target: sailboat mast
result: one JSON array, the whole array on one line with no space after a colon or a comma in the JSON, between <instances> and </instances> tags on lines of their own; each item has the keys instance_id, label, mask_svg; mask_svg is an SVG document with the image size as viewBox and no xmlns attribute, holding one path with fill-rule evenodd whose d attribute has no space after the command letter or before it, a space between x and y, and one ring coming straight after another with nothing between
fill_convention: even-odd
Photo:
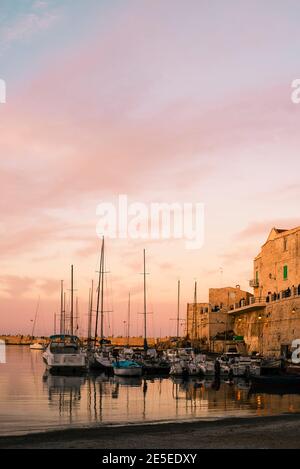
<instances>
[{"instance_id":1,"label":"sailboat mast","mask_svg":"<svg viewBox=\"0 0 300 469\"><path fill-rule=\"evenodd\" d=\"M71 299L70 316L70 334L73 335L74 323L73 325L74 317L74 313L73 309L74 305L74 292L73 275L73 265L71 265Z\"/></svg>"},{"instance_id":2,"label":"sailboat mast","mask_svg":"<svg viewBox=\"0 0 300 469\"><path fill-rule=\"evenodd\" d=\"M102 250L102 266L101 285L101 347L103 342L104 336L104 239L103 237Z\"/></svg>"},{"instance_id":3,"label":"sailboat mast","mask_svg":"<svg viewBox=\"0 0 300 469\"><path fill-rule=\"evenodd\" d=\"M92 279L91 287L89 293L89 302L88 321L88 344L89 344L91 340L92 322L93 301L93 281Z\"/></svg>"},{"instance_id":4,"label":"sailboat mast","mask_svg":"<svg viewBox=\"0 0 300 469\"><path fill-rule=\"evenodd\" d=\"M177 303L177 326L176 330L177 338L179 337L179 329L180 313L180 280L178 280L178 286Z\"/></svg>"},{"instance_id":5,"label":"sailboat mast","mask_svg":"<svg viewBox=\"0 0 300 469\"><path fill-rule=\"evenodd\" d=\"M75 309L76 313L75 311L76 327L76 335L78 334L79 336L79 311L78 300L78 296L76 296L76 305Z\"/></svg>"},{"instance_id":6,"label":"sailboat mast","mask_svg":"<svg viewBox=\"0 0 300 469\"><path fill-rule=\"evenodd\" d=\"M32 330L32 334L31 335L33 339L34 337L34 333L37 319L38 309L39 311L40 295L38 298L35 314Z\"/></svg>"},{"instance_id":7,"label":"sailboat mast","mask_svg":"<svg viewBox=\"0 0 300 469\"><path fill-rule=\"evenodd\" d=\"M147 350L148 347L147 342L147 313L146 286L146 263L145 248L143 252L144 268L144 274L143 272L144 280L144 350Z\"/></svg>"},{"instance_id":8,"label":"sailboat mast","mask_svg":"<svg viewBox=\"0 0 300 469\"><path fill-rule=\"evenodd\" d=\"M130 316L131 302L131 298L130 293L129 291L128 304L128 310L127 327L127 344L129 348L130 342Z\"/></svg>"},{"instance_id":9,"label":"sailboat mast","mask_svg":"<svg viewBox=\"0 0 300 469\"><path fill-rule=\"evenodd\" d=\"M102 267L103 249L103 245L104 239L103 237L102 243L100 259L99 271L98 282L97 293L96 312L95 327L95 331L94 344L96 345L97 338L98 332L99 309L100 301L100 291L101 285Z\"/></svg>"},{"instance_id":10,"label":"sailboat mast","mask_svg":"<svg viewBox=\"0 0 300 469\"><path fill-rule=\"evenodd\" d=\"M67 333L66 332L66 292L64 292L63 299L63 334Z\"/></svg>"},{"instance_id":11,"label":"sailboat mast","mask_svg":"<svg viewBox=\"0 0 300 469\"><path fill-rule=\"evenodd\" d=\"M61 299L60 312L60 334L62 334L64 333L63 328L63 323L64 305L64 289L63 285L64 281L62 279L61 282L61 296L60 301Z\"/></svg>"},{"instance_id":12,"label":"sailboat mast","mask_svg":"<svg viewBox=\"0 0 300 469\"><path fill-rule=\"evenodd\" d=\"M198 338L198 330L197 311L197 281L195 281L194 292L194 296L193 315L193 338L196 339Z\"/></svg>"}]
</instances>

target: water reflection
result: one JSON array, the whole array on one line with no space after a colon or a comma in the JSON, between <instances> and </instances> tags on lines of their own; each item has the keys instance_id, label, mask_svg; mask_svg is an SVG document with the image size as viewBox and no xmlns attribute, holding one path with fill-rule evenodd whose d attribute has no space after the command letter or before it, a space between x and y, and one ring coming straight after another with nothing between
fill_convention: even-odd
<instances>
[{"instance_id":1,"label":"water reflection","mask_svg":"<svg viewBox=\"0 0 300 469\"><path fill-rule=\"evenodd\" d=\"M85 377L77 376L68 376L54 375L46 371L43 376L43 380L47 388L48 392L49 408L53 407L58 410L59 416L64 414L68 415L72 418L74 408L79 408L81 397L81 388L85 383Z\"/></svg>"},{"instance_id":2,"label":"water reflection","mask_svg":"<svg viewBox=\"0 0 300 469\"><path fill-rule=\"evenodd\" d=\"M83 376L71 376L53 375L45 371L40 352L32 351L25 347L8 347L6 364L0 367L0 417L1 423L0 434L20 433L61 427L108 424L121 424L142 422L217 418L227 416L266 415L285 412L300 412L300 396L296 394L287 395L260 393L253 394L248 383L240 378L231 382L196 379L184 380L177 378L161 378L145 377L132 378L108 376L104 374L87 374Z\"/></svg>"}]
</instances>

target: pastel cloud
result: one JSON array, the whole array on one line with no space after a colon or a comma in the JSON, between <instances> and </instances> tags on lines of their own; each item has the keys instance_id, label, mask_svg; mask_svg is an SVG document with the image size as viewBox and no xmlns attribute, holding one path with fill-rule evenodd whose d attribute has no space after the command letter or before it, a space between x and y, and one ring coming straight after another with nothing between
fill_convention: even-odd
<instances>
[{"instance_id":1,"label":"pastel cloud","mask_svg":"<svg viewBox=\"0 0 300 469\"><path fill-rule=\"evenodd\" d=\"M33 2L32 7L23 13L20 14L11 21L9 20L4 24L0 30L0 53L12 46L17 42L21 42L33 36L41 31L46 30L52 26L59 18L57 11L50 7L48 2L36 1L38 2Z\"/></svg>"},{"instance_id":2,"label":"pastel cloud","mask_svg":"<svg viewBox=\"0 0 300 469\"><path fill-rule=\"evenodd\" d=\"M51 3L38 1L27 11L15 16L0 32L3 44L10 44L12 56L18 57L21 40L28 38L33 49L27 69L27 80L14 82L8 103L0 109L0 186L4 196L0 198L1 257L6 269L6 292L19 287L13 271L17 266L26 273L20 282L35 302L36 290L55 295L57 282L66 272L71 262L78 264L78 282L81 295L86 295L99 253L99 240L95 237L96 205L101 201L115 201L118 194L127 193L132 201L200 201L206 204L206 241L202 252L187 253L182 243L131 241L112 243L110 251L119 312L118 321L122 323L128 289L141 296L141 251L147 244L157 307L165 316L163 328L169 329L169 310L174 309L174 286L179 275L186 285L183 299L191 298L193 277L201 277L200 295L205 296L209 286L219 283L219 268L222 262L228 266L233 256L236 260L224 281L235 282L252 264L251 253L257 251L271 225L284 222L288 227L297 221L297 195L299 166L299 108L290 103L290 83L294 65L287 51L288 45L299 42L299 28L294 19L294 4L272 6L272 11L258 2L231 2L226 8L214 3L191 1L188 7L180 1L164 2L132 1L103 9L99 2L90 1L90 9L80 18L69 2L61 2L61 11L50 7ZM65 38L72 28L81 32L69 42ZM49 39L44 46L37 46L41 32ZM91 25L90 30L83 25L86 14ZM43 280L45 269L50 271L49 280ZM273 193L277 187L284 187L279 196ZM250 249L238 254L245 242ZM27 283L27 272L36 282ZM58 18L64 31L56 28ZM56 38L56 46L48 45Z\"/></svg>"}]
</instances>

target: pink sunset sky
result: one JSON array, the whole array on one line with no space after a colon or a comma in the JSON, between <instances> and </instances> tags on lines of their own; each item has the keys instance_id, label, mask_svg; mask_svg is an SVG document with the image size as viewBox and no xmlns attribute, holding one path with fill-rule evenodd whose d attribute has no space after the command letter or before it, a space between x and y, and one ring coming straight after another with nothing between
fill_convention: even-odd
<instances>
[{"instance_id":1,"label":"pink sunset sky","mask_svg":"<svg viewBox=\"0 0 300 469\"><path fill-rule=\"evenodd\" d=\"M79 298L80 332L86 333L88 290L99 264L100 240L96 234L96 206L103 201L115 202L119 194L127 194L131 202L199 202L205 204L205 242L200 250L186 250L184 241L107 240L107 274L106 305L106 333L123 334L128 292L132 295L132 334L142 334L142 263L143 247L147 250L148 289L149 335L175 334L176 297L178 278L182 283L181 316L185 316L187 302L193 300L193 281L198 280L198 301L208 301L208 288L240 284L245 290L252 275L252 261L273 226L288 228L299 225L300 106L291 102L291 82L300 76L300 5L298 1L288 1L144 0L47 0L0 0L0 77L7 83L7 103L0 105L1 218L0 223L0 333L30 333L37 300L40 295L40 306L36 334L50 334L53 330L53 313L59 311L61 278L68 290L70 265L74 264L76 294Z\"/></svg>"}]
</instances>

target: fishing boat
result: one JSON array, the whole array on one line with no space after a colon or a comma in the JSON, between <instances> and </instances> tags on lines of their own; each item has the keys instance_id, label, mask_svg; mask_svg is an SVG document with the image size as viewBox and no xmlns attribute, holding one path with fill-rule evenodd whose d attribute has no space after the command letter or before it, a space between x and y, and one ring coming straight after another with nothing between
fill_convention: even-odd
<instances>
[{"instance_id":1,"label":"fishing boat","mask_svg":"<svg viewBox=\"0 0 300 469\"><path fill-rule=\"evenodd\" d=\"M112 366L113 366L114 375L119 376L138 377L142 375L143 370L142 365L137 363L137 362L130 360L119 360L115 362L114 362Z\"/></svg>"},{"instance_id":2,"label":"fishing boat","mask_svg":"<svg viewBox=\"0 0 300 469\"><path fill-rule=\"evenodd\" d=\"M86 353L82 351L80 342L77 336L71 335L54 335L50 337L50 342L43 354L43 359L49 371L66 372L85 371L87 367L87 358Z\"/></svg>"}]
</instances>

